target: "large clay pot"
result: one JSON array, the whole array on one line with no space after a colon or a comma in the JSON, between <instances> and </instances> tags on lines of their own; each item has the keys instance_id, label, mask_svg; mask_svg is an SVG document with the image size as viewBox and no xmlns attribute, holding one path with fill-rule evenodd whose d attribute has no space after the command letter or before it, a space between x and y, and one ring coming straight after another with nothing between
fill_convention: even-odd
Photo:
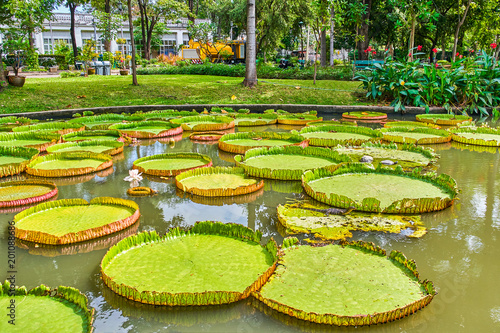
<instances>
[{"instance_id":1,"label":"large clay pot","mask_svg":"<svg viewBox=\"0 0 500 333\"><path fill-rule=\"evenodd\" d=\"M88 75L95 75L95 68L88 68Z\"/></svg>"},{"instance_id":2,"label":"large clay pot","mask_svg":"<svg viewBox=\"0 0 500 333\"><path fill-rule=\"evenodd\" d=\"M24 85L25 81L26 78L23 76L8 76L8 80L10 85L17 87L21 87Z\"/></svg>"},{"instance_id":3,"label":"large clay pot","mask_svg":"<svg viewBox=\"0 0 500 333\"><path fill-rule=\"evenodd\" d=\"M125 69L120 69L120 75L127 75L129 74L129 70Z\"/></svg>"}]
</instances>

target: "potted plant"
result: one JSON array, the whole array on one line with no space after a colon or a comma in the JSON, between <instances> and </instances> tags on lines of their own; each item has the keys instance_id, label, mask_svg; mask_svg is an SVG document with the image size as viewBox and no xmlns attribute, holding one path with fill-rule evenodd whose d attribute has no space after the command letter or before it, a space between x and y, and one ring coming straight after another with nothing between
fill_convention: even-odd
<instances>
[{"instance_id":1,"label":"potted plant","mask_svg":"<svg viewBox=\"0 0 500 333\"><path fill-rule=\"evenodd\" d=\"M95 52L96 46L96 45L95 41L91 40L87 40L80 54L77 59L84 62L85 71L85 75L91 75L95 74L95 68L91 67L91 61L97 57L97 53Z\"/></svg>"},{"instance_id":2,"label":"potted plant","mask_svg":"<svg viewBox=\"0 0 500 333\"><path fill-rule=\"evenodd\" d=\"M114 59L115 61L116 66L118 67L120 71L120 75L128 75L129 72L127 68L126 70L126 64L125 59L120 51L115 51Z\"/></svg>"},{"instance_id":3,"label":"potted plant","mask_svg":"<svg viewBox=\"0 0 500 333\"><path fill-rule=\"evenodd\" d=\"M29 43L26 37L26 34L22 33L20 29L11 28L13 29L9 29L5 35L6 39L3 43L3 47L8 55L10 55L12 61L11 65L14 72L14 76L8 76L8 82L12 85L18 87L22 87L25 82L25 77L19 75L19 71L25 60L26 54L29 48Z\"/></svg>"}]
</instances>

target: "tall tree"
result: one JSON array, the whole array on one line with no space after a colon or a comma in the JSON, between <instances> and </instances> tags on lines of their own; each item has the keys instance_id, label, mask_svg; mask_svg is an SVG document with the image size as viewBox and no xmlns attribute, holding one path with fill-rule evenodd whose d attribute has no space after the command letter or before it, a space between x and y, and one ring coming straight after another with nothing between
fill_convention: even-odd
<instances>
[{"instance_id":1,"label":"tall tree","mask_svg":"<svg viewBox=\"0 0 500 333\"><path fill-rule=\"evenodd\" d=\"M243 82L243 85L251 88L257 85L256 53L256 18L255 14L256 10L256 0L247 0L247 32L246 55L246 63L245 78Z\"/></svg>"},{"instance_id":2,"label":"tall tree","mask_svg":"<svg viewBox=\"0 0 500 333\"><path fill-rule=\"evenodd\" d=\"M129 29L131 42L132 54L132 60L131 58L132 66L132 83L134 86L138 86L137 76L136 69L136 52L134 38L133 29L132 8L131 0L127 0L128 17L129 25Z\"/></svg>"},{"instance_id":3,"label":"tall tree","mask_svg":"<svg viewBox=\"0 0 500 333\"><path fill-rule=\"evenodd\" d=\"M79 56L78 55L78 50L76 41L75 24L75 13L77 6L82 5L88 3L88 0L66 0L66 5L68 8L70 12L70 30L71 42L73 51L74 59Z\"/></svg>"},{"instance_id":4,"label":"tall tree","mask_svg":"<svg viewBox=\"0 0 500 333\"><path fill-rule=\"evenodd\" d=\"M0 0L0 26L5 24L6 26L8 22L12 15L9 8L8 8L7 4L9 0ZM0 90L7 85L7 80L4 73L4 66L2 52L3 54L3 46L4 45L0 44Z\"/></svg>"},{"instance_id":5,"label":"tall tree","mask_svg":"<svg viewBox=\"0 0 500 333\"><path fill-rule=\"evenodd\" d=\"M458 20L454 38L454 41L452 53L452 61L455 61L456 57L457 47L459 37L460 29L464 23L472 3L472 0L467 0L467 3L463 12L463 14L461 14L461 7L462 1L458 0L457 1L457 10Z\"/></svg>"},{"instance_id":6,"label":"tall tree","mask_svg":"<svg viewBox=\"0 0 500 333\"><path fill-rule=\"evenodd\" d=\"M372 0L360 0L365 10L361 17L360 25L358 26L357 35L358 39L357 48L360 61L361 60L368 60L368 54L364 52L368 47L370 43L370 33L369 29L370 25L370 19L372 8Z\"/></svg>"},{"instance_id":7,"label":"tall tree","mask_svg":"<svg viewBox=\"0 0 500 333\"><path fill-rule=\"evenodd\" d=\"M155 26L161 19L168 20L174 20L187 15L189 10L185 3L175 0L138 0L141 17L141 24L143 27L144 55L146 59L151 59L151 40Z\"/></svg>"}]
</instances>

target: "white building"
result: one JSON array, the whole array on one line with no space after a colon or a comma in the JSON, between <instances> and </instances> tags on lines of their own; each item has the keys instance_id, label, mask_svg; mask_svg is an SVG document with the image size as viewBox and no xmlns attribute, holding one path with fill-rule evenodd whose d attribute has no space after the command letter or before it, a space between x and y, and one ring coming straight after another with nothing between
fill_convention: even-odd
<instances>
[{"instance_id":1,"label":"white building","mask_svg":"<svg viewBox=\"0 0 500 333\"><path fill-rule=\"evenodd\" d=\"M71 19L70 14L62 13L55 13L52 20L44 22L44 26L42 31L35 34L35 46L40 54L51 54L54 46L59 41L64 41L71 46L70 25ZM187 29L189 21L186 17L175 22L167 21L166 26L169 30L168 34L163 35L162 41L159 50L153 52L153 56L160 54L177 53L179 46L183 44L187 46L189 39ZM88 39L96 40L97 48L97 53L102 54L104 51L104 45L100 39L101 33L96 29L93 16L90 14L75 14L75 26L76 42L77 46L82 47ZM118 50L126 53L130 53L130 38L128 21L126 21L119 32L117 38L123 38L127 41L125 45L118 45L114 39L111 43L111 53ZM200 19L196 19L194 23L210 22L210 20Z\"/></svg>"}]
</instances>

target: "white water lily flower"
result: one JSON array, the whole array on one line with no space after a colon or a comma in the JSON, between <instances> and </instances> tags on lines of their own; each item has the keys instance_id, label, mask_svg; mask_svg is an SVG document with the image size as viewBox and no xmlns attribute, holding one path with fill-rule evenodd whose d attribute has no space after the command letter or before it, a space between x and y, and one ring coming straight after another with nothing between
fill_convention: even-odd
<instances>
[{"instance_id":1,"label":"white water lily flower","mask_svg":"<svg viewBox=\"0 0 500 333\"><path fill-rule=\"evenodd\" d=\"M139 173L139 171L135 169L131 170L129 170L129 176L125 177L124 180L127 181L131 182L133 181L137 181L137 182L142 180L144 178L140 175L143 173Z\"/></svg>"}]
</instances>

